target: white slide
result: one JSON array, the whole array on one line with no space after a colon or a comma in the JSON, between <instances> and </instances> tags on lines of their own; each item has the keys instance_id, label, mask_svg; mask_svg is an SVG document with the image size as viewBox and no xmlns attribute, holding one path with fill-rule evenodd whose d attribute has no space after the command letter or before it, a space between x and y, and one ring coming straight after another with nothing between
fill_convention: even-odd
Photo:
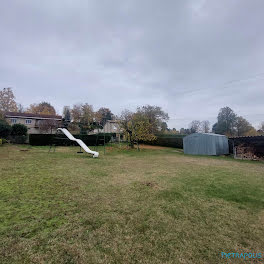
<instances>
[{"instance_id":1,"label":"white slide","mask_svg":"<svg viewBox=\"0 0 264 264\"><path fill-rule=\"evenodd\" d=\"M73 141L77 142L84 151L88 153L93 155L94 159L95 158L99 156L99 153L95 151L90 150L87 146L81 139L77 139L65 128L58 128L57 131L60 131L64 133L67 137L68 138Z\"/></svg>"}]
</instances>

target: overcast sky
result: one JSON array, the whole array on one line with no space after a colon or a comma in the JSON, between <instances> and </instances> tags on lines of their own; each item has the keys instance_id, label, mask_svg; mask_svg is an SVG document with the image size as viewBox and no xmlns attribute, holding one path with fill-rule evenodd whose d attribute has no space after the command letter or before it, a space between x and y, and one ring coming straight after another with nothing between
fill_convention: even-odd
<instances>
[{"instance_id":1,"label":"overcast sky","mask_svg":"<svg viewBox=\"0 0 264 264\"><path fill-rule=\"evenodd\" d=\"M161 106L170 116L169 127L186 127L193 119L208 120L213 124L221 107L230 106L236 113L245 117L257 127L264 118L264 0L159 0L99 0L10 0L1 2L0 15L0 88L12 87L17 100L25 106L45 100L53 104L60 114L63 106L81 102L86 102L93 105L95 110L102 106L110 108L117 115L125 108L132 110L141 105L148 104Z\"/></svg>"}]
</instances>

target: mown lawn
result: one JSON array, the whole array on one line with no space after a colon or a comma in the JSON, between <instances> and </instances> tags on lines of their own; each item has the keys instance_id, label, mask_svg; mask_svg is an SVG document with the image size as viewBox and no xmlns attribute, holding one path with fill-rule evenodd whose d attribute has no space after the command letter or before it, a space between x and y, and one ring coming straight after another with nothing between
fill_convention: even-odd
<instances>
[{"instance_id":1,"label":"mown lawn","mask_svg":"<svg viewBox=\"0 0 264 264\"><path fill-rule=\"evenodd\" d=\"M48 147L33 147L5 145L0 147L0 263L166 263L245 263L244 259L223 259L220 252L262 253L262 259L254 259L255 263L264 263L264 163L258 162L237 161L230 158L221 158L186 156L172 149L131 151L108 148L105 157L102 151L99 158L95 159L83 154L76 154L77 147L61 147L54 153L48 153ZM29 151L19 151L27 147Z\"/></svg>"}]
</instances>

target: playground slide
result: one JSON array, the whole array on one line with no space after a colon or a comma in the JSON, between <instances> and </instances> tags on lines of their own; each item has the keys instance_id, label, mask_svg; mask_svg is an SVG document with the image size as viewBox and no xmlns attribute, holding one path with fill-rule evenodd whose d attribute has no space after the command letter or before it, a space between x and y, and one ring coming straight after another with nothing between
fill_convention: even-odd
<instances>
[{"instance_id":1,"label":"playground slide","mask_svg":"<svg viewBox=\"0 0 264 264\"><path fill-rule=\"evenodd\" d=\"M93 155L94 158L99 156L99 153L95 151L90 150L84 142L80 139L76 139L67 129L63 128L58 128L57 130L62 132L71 140L77 142L84 151L88 153Z\"/></svg>"}]
</instances>

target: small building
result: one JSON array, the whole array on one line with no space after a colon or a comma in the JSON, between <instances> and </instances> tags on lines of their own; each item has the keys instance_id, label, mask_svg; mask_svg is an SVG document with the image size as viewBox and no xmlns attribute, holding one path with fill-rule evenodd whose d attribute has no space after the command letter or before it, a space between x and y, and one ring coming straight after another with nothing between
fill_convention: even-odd
<instances>
[{"instance_id":1,"label":"small building","mask_svg":"<svg viewBox=\"0 0 264 264\"><path fill-rule=\"evenodd\" d=\"M187 136L183 138L183 146L184 152L185 154L200 155L224 155L229 154L229 148L228 139L226 136L217 134L207 133L195 133Z\"/></svg>"},{"instance_id":2,"label":"small building","mask_svg":"<svg viewBox=\"0 0 264 264\"><path fill-rule=\"evenodd\" d=\"M234 158L240 159L253 160L264 160L264 136L259 136L248 136L230 137L229 140L230 140L234 156Z\"/></svg>"},{"instance_id":3,"label":"small building","mask_svg":"<svg viewBox=\"0 0 264 264\"><path fill-rule=\"evenodd\" d=\"M96 129L92 132L93 134L102 133L109 133L113 134L111 141L118 141L122 140L123 136L123 132L120 126L120 121L118 120L107 120L103 127L103 128L99 129L101 128Z\"/></svg>"},{"instance_id":4,"label":"small building","mask_svg":"<svg viewBox=\"0 0 264 264\"><path fill-rule=\"evenodd\" d=\"M54 115L48 115L38 114L28 113L10 112L6 112L5 114L5 118L11 125L16 124L22 124L28 127L28 134L32 134L51 133L55 133L56 131L56 124L58 125L60 124L62 120L62 116ZM49 125L51 129L47 129L46 131L41 128L49 127ZM51 128L54 127L54 129Z\"/></svg>"}]
</instances>

